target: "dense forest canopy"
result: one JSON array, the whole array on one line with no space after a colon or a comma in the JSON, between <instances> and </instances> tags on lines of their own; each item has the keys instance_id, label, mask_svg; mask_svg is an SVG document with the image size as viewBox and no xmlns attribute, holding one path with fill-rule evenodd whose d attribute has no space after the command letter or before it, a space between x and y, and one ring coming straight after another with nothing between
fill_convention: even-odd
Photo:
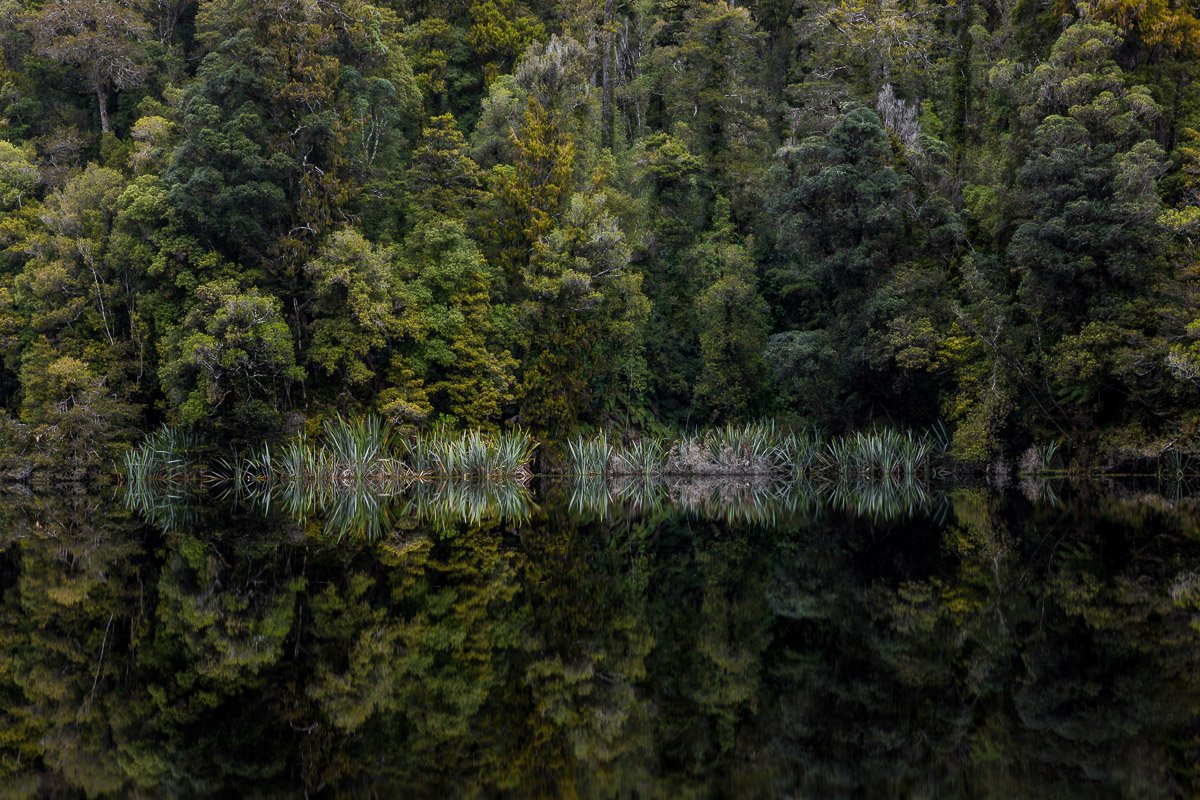
<instances>
[{"instance_id":1,"label":"dense forest canopy","mask_svg":"<svg viewBox=\"0 0 1200 800\"><path fill-rule=\"evenodd\" d=\"M873 423L946 426L959 459L983 463L1049 437L1067 437L1077 454L1151 455L1194 438L1200 418L1200 311L1195 237L1200 231L1200 22L1189 0L957 0L719 0L0 0L0 401L5 442L52 443L82 464L106 456L100 443L164 421L233 439L257 438L339 412L377 412L399 427L522 425L547 440L585 429L676 427L768 417L840 430Z\"/></svg>"}]
</instances>

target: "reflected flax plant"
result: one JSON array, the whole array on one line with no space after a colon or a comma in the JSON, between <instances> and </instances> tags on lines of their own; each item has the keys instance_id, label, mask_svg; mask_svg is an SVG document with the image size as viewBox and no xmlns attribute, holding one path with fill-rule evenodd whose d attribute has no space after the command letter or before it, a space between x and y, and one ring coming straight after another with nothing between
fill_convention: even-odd
<instances>
[{"instance_id":1,"label":"reflected flax plant","mask_svg":"<svg viewBox=\"0 0 1200 800\"><path fill-rule=\"evenodd\" d=\"M167 427L124 456L125 495L131 507L157 520L182 514L200 500L189 490L213 488L224 501L248 505L265 514L277 509L303 524L319 516L326 534L376 537L394 529L396 520L404 515L441 523L499 519L520 521L528 518L531 499L525 484L531 476L530 465L536 445L526 431L454 433L444 426L402 440L377 416L346 419L340 416L326 421L316 441L301 435L279 447L266 443L249 451L235 451L206 465L189 456L195 442Z\"/></svg>"},{"instance_id":2,"label":"reflected flax plant","mask_svg":"<svg viewBox=\"0 0 1200 800\"><path fill-rule=\"evenodd\" d=\"M265 444L246 452L233 452L207 466L192 456L197 443L174 430L163 428L125 456L126 494L132 507L153 518L185 524L184 509L196 502L195 491L214 488L225 501L252 507L265 514L276 510L304 524L318 519L326 535L375 537L388 534L402 517L443 525L503 520L519 523L528 520L534 503L527 486L536 444L526 431L460 433L443 426L401 438L379 417L327 419L315 440L301 435L281 445ZM568 441L568 468L575 479L569 506L575 513L606 518L615 514L644 514L671 507L730 522L776 525L785 520L813 516L828 508L887 520L915 515L933 503L930 482L940 476L944 449L936 437L888 428L828 438L816 430L788 432L769 422L726 426L675 437L647 436L620 441L605 432Z\"/></svg>"}]
</instances>

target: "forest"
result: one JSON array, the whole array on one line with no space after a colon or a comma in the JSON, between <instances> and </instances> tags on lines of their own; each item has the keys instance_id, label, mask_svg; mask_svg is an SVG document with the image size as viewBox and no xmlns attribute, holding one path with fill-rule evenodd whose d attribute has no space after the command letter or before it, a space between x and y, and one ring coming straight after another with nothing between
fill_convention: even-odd
<instances>
[{"instance_id":1,"label":"forest","mask_svg":"<svg viewBox=\"0 0 1200 800\"><path fill-rule=\"evenodd\" d=\"M11 463L64 461L80 471L105 469L119 449L162 424L236 443L316 429L334 414L375 414L397 429L524 430L543 442L600 431L670 431L767 419L843 433L876 425L944 430L951 456L965 465L987 465L1049 440L1065 442L1073 462L1117 466L1196 449L1200 416L1200 91L1196 83L1200 22L1188 0L737 0L0 0L0 448Z\"/></svg>"},{"instance_id":2,"label":"forest","mask_svg":"<svg viewBox=\"0 0 1200 800\"><path fill-rule=\"evenodd\" d=\"M246 510L230 513L210 499L157 535L136 515L90 496L0 496L0 546L10 586L0 597L0 785L13 798L166 796L643 797L892 797L904 786L925 797L1171 800L1196 795L1200 596L1196 505L1087 493L1053 508L966 488L952 492L950 521L910 520L887 538L851 517L773 528L734 526L671 512L616 523L544 511L513 540L505 523L452 524L453 536L405 516L382 538L289 537L287 523Z\"/></svg>"}]
</instances>

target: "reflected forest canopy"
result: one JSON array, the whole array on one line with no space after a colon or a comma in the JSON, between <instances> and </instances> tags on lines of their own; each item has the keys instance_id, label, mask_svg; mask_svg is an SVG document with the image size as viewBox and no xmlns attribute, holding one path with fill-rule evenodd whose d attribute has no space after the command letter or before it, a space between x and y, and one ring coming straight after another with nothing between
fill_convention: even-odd
<instances>
[{"instance_id":1,"label":"reflected forest canopy","mask_svg":"<svg viewBox=\"0 0 1200 800\"><path fill-rule=\"evenodd\" d=\"M1058 498L955 488L931 511L885 521L833 509L777 523L718 517L663 503L609 514L572 507L574 486L547 484L521 519L394 515L383 536L328 536L321 518L300 519L284 505L198 503L173 519L146 523L104 495L8 496L3 501L3 567L0 776L7 794L117 796L146 792L189 795L335 793L576 796L818 796L918 794L929 796L1175 797L1195 792L1200 684L1200 546L1197 502L1100 487L1060 487Z\"/></svg>"}]
</instances>

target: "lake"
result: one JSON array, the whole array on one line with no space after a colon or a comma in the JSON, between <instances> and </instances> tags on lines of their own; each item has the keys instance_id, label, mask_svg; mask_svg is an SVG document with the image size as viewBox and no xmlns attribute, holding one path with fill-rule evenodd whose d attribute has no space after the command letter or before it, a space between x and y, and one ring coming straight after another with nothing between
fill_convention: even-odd
<instances>
[{"instance_id":1,"label":"lake","mask_svg":"<svg viewBox=\"0 0 1200 800\"><path fill-rule=\"evenodd\" d=\"M0 673L0 769L5 796L208 796L883 797L1178 797L1200 792L1200 504L1182 487L1110 483L921 489L898 496L741 484L604 485L536 480L527 487L417 486L399 496L247 496L195 490L151 498L108 492L0 496L3 541Z\"/></svg>"}]
</instances>

